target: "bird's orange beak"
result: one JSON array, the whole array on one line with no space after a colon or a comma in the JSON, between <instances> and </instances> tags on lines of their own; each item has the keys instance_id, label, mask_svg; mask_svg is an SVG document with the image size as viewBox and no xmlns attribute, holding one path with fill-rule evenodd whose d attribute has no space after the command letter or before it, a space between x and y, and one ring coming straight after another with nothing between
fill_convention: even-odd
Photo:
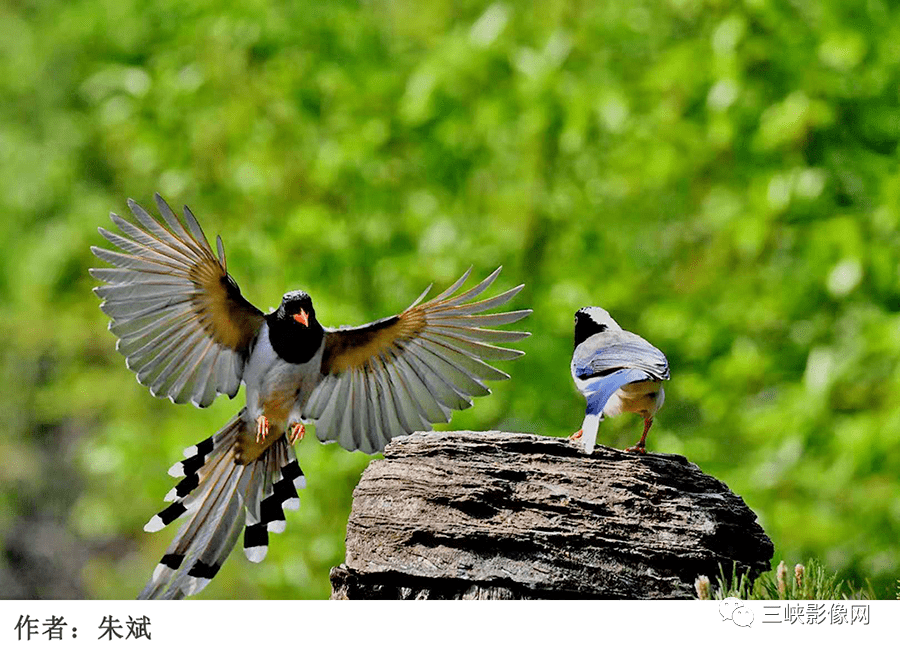
<instances>
[{"instance_id":1,"label":"bird's orange beak","mask_svg":"<svg viewBox=\"0 0 900 654\"><path fill-rule=\"evenodd\" d=\"M308 313L301 309L299 313L297 313L292 316L294 320L302 324L303 325L308 327Z\"/></svg>"}]
</instances>

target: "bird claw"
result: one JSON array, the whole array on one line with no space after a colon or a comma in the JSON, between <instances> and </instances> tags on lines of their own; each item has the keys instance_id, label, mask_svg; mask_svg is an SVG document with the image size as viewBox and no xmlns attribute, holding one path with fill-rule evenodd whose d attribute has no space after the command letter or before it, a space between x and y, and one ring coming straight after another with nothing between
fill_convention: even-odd
<instances>
[{"instance_id":1,"label":"bird claw","mask_svg":"<svg viewBox=\"0 0 900 654\"><path fill-rule=\"evenodd\" d=\"M644 429L641 437L638 443L635 445L626 449L625 451L642 454L646 454L645 441L653 422L652 416L644 416Z\"/></svg>"},{"instance_id":2,"label":"bird claw","mask_svg":"<svg viewBox=\"0 0 900 654\"><path fill-rule=\"evenodd\" d=\"M567 438L570 440L580 440L583 434L583 430L580 429Z\"/></svg>"},{"instance_id":3,"label":"bird claw","mask_svg":"<svg viewBox=\"0 0 900 654\"><path fill-rule=\"evenodd\" d=\"M305 435L305 426L302 422L298 422L293 425L290 429L290 433L289 440L291 447L297 442L302 441Z\"/></svg>"},{"instance_id":4,"label":"bird claw","mask_svg":"<svg viewBox=\"0 0 900 654\"><path fill-rule=\"evenodd\" d=\"M259 444L265 441L269 431L269 421L264 415L260 415L257 419L257 428L256 443Z\"/></svg>"}]
</instances>

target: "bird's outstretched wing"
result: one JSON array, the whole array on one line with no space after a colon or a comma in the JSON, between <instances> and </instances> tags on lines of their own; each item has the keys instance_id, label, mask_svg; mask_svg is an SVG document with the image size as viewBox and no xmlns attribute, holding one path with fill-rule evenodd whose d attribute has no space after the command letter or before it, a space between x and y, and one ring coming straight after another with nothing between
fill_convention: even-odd
<instances>
[{"instance_id":1,"label":"bird's outstretched wing","mask_svg":"<svg viewBox=\"0 0 900 654\"><path fill-rule=\"evenodd\" d=\"M644 339L632 333L624 332L605 332L586 341L575 352L572 363L572 374L578 379L585 380L608 375L624 369L633 369L645 372L647 379L658 380L669 380L669 365L664 354Z\"/></svg>"},{"instance_id":2,"label":"bird's outstretched wing","mask_svg":"<svg viewBox=\"0 0 900 654\"><path fill-rule=\"evenodd\" d=\"M137 222L131 223L112 213L111 218L125 236L100 228L100 233L122 252L92 246L93 254L116 267L91 269L91 275L107 284L93 290L102 299L101 308L111 319L108 329L118 337L117 349L126 357L126 365L137 374L138 382L148 386L153 396L164 396L176 403L191 402L200 407L208 406L220 392L232 397L238 392L249 347L264 321L263 313L243 298L237 285L227 272L222 238L217 238L217 256L212 250L198 222L186 206L183 223L157 193L155 200L164 221L152 216L131 199L128 204Z\"/></svg>"},{"instance_id":3,"label":"bird's outstretched wing","mask_svg":"<svg viewBox=\"0 0 900 654\"><path fill-rule=\"evenodd\" d=\"M526 332L496 330L488 328L518 321L531 313L531 309L489 314L483 313L506 303L522 289L521 285L488 299L471 301L487 289L500 273L501 267L470 290L453 297L468 277L471 268L455 284L431 300L420 305L430 288L401 314L359 327L326 331L321 370L325 377L312 393L305 407L304 416L315 421L318 437L325 442L337 441L345 448L370 453L382 450L391 437L431 428L432 423L449 421L452 410L471 407L473 397L491 393L481 381L508 379L507 374L485 363L484 359L505 360L518 358L523 352L490 344L517 341L530 335Z\"/></svg>"}]
</instances>

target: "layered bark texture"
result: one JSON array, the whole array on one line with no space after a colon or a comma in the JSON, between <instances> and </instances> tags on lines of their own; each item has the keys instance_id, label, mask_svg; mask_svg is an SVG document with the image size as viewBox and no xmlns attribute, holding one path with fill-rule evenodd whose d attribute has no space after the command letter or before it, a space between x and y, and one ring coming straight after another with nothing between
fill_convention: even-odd
<instances>
[{"instance_id":1,"label":"layered bark texture","mask_svg":"<svg viewBox=\"0 0 900 654\"><path fill-rule=\"evenodd\" d=\"M332 570L332 599L549 599L594 598L665 599L694 597L694 580L701 574L715 580L722 568L729 577L732 566L755 575L768 569L774 547L748 506L725 485L679 455L649 453L642 456L600 446L589 456L569 440L528 434L459 431L420 433L395 439L386 447L384 459L371 462L356 489L348 526L346 563Z\"/></svg>"}]
</instances>

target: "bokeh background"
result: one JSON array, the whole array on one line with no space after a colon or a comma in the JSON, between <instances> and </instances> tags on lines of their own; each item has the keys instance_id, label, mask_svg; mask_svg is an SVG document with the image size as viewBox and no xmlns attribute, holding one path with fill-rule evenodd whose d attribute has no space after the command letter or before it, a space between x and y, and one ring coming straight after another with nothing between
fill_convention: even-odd
<instances>
[{"instance_id":1,"label":"bokeh background","mask_svg":"<svg viewBox=\"0 0 900 654\"><path fill-rule=\"evenodd\" d=\"M111 210L126 216L127 196L149 206L158 190L176 207L191 205L209 235L223 234L231 272L248 298L266 311L290 288L310 291L325 325L358 324L401 311L430 281L446 287L471 264L479 277L504 264L496 289L527 284L513 307L533 307L525 358L499 365L513 376L452 420L453 428L512 429L565 437L579 427L585 406L569 378L573 311L586 304L602 305L626 328L642 334L668 354L673 376L649 442L652 449L683 454L744 497L789 564L812 557L877 597L894 597L900 570L900 196L900 15L886 0L685 0L488 3L456 0L323 2L75 0L56 2L18 0L0 5L0 214L0 596L7 598L134 598L175 532L142 532L173 482L165 473L185 448L215 431L238 410L244 394L203 411L151 397L117 355L87 272ZM370 458L307 438L297 449L309 482L284 534L274 536L266 562L254 566L236 552L202 598L326 598L329 568L341 562L352 490ZM600 441L622 448L638 438L641 419L630 415L602 425Z\"/></svg>"}]
</instances>

